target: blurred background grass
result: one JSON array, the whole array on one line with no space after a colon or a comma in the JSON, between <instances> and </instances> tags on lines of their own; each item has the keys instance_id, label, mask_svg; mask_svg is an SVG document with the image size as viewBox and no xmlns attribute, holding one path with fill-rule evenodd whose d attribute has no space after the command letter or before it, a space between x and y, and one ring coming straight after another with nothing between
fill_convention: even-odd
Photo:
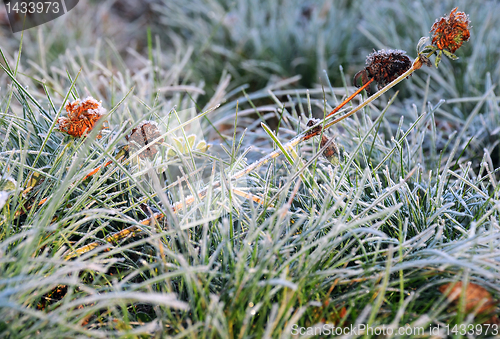
<instances>
[{"instance_id":1,"label":"blurred background grass","mask_svg":"<svg viewBox=\"0 0 500 339\"><path fill-rule=\"evenodd\" d=\"M449 62L444 62L443 71L427 70L435 78L431 82L432 94L439 98L476 95L482 91L487 71L491 73L494 84L498 81L500 69L499 56L500 33L495 29L500 23L497 13L500 5L497 1L483 1L480 5L463 1L368 1L242 0L170 0L135 0L113 1L82 1L72 14L40 27L26 32L25 60L39 61L42 67L57 66L65 52L79 49L82 57L92 57L97 42L111 43L133 72L135 59L130 54L131 49L143 54L147 49L146 29L150 28L154 36L162 46L162 62L166 66L174 61L177 55L188 56L185 76L192 81L203 81L208 84L206 97L213 93L223 71L227 70L232 77L232 87L248 83L252 89L260 89L270 82L300 74L301 78L295 85L309 88L322 83L325 69L334 86L343 86L338 66L342 67L349 80L362 67L366 56L374 49L393 48L406 50L410 56L415 57L415 41L428 34L434 19L448 13L451 8L457 7L469 14L472 24L470 43L465 44L460 50L460 58L451 68ZM20 34L11 35L3 12L0 42L10 53L18 49ZM47 60L39 60L40 42L47 53Z\"/></svg>"}]
</instances>

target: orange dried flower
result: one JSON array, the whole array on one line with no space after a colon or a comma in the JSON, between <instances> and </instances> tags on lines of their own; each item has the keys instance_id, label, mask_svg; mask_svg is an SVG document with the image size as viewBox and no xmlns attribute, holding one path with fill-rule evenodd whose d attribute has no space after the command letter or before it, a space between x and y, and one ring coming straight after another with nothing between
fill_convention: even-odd
<instances>
[{"instance_id":1,"label":"orange dried flower","mask_svg":"<svg viewBox=\"0 0 500 339\"><path fill-rule=\"evenodd\" d=\"M441 50L447 50L452 53L453 53L466 41L470 38L469 25L470 22L467 15L463 12L457 12L458 8L454 8L447 17L442 17L435 22L432 27L430 32L432 33L432 44Z\"/></svg>"},{"instance_id":2,"label":"orange dried flower","mask_svg":"<svg viewBox=\"0 0 500 339\"><path fill-rule=\"evenodd\" d=\"M106 111L97 100L91 97L88 97L82 101L78 99L66 105L65 108L67 112L67 117L62 117L58 118L58 129L74 137L80 137L89 133L93 128L99 119L104 115ZM99 139L103 136L99 134L97 138Z\"/></svg>"},{"instance_id":3,"label":"orange dried flower","mask_svg":"<svg viewBox=\"0 0 500 339\"><path fill-rule=\"evenodd\" d=\"M131 131L131 135L125 136L130 145L132 151L137 151L145 146L149 146L139 154L139 157L143 159L147 158L151 158L158 152L158 148L156 144L165 141L161 138L155 142L154 141L161 136L158 126L155 121L144 121Z\"/></svg>"}]
</instances>

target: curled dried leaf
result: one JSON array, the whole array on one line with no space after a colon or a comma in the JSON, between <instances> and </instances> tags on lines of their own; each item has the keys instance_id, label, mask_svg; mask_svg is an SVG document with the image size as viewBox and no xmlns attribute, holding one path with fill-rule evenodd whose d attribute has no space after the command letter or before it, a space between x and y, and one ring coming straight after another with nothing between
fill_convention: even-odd
<instances>
[{"instance_id":1,"label":"curled dried leaf","mask_svg":"<svg viewBox=\"0 0 500 339\"><path fill-rule=\"evenodd\" d=\"M147 146L138 156L142 159L149 158L153 158L158 152L158 144L164 141L161 137L161 134L157 124L153 121L144 121L131 131L130 135L126 136L126 138L129 143L130 149L133 153Z\"/></svg>"},{"instance_id":2,"label":"curled dried leaf","mask_svg":"<svg viewBox=\"0 0 500 339\"><path fill-rule=\"evenodd\" d=\"M491 295L486 289L479 285L470 282L465 288L465 311L469 313L477 309L477 314L489 314L493 312L496 304ZM445 294L450 302L458 303L464 287L462 282L455 283L450 283L442 285L438 288L441 293Z\"/></svg>"},{"instance_id":3,"label":"curled dried leaf","mask_svg":"<svg viewBox=\"0 0 500 339\"><path fill-rule=\"evenodd\" d=\"M327 160L335 166L339 164L341 160L341 153L337 145L334 140L332 140L324 135L323 135L321 139L320 145L321 147L322 148L326 146L326 148L323 152L323 154Z\"/></svg>"}]
</instances>

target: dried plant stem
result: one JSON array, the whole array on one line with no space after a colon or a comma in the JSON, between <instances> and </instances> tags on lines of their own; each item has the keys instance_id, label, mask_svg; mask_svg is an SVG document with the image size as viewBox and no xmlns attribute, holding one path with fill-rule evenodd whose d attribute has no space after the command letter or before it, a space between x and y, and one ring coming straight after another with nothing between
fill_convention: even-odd
<instances>
[{"instance_id":1,"label":"dried plant stem","mask_svg":"<svg viewBox=\"0 0 500 339\"><path fill-rule=\"evenodd\" d=\"M350 96L346 99L326 116L327 117L328 117L336 113L337 112L344 106L349 102L357 95L363 90L369 86L374 80L374 78L371 78L371 79L356 91Z\"/></svg>"},{"instance_id":2,"label":"dried plant stem","mask_svg":"<svg viewBox=\"0 0 500 339\"><path fill-rule=\"evenodd\" d=\"M122 230L107 236L103 239L108 243L115 243L119 240L124 238L128 236L133 236L143 231L140 227L136 225L132 225ZM104 243L96 241L79 248L74 251L66 256L65 259L66 260L70 259L88 252L102 245ZM144 219L139 222L140 225L147 226L154 222L154 220L159 220L164 218L164 213L154 213L151 217ZM242 196L257 203L264 204L264 200L258 197L246 193L236 189L234 189L233 192L238 195ZM182 207L182 201L173 206L173 213L178 212ZM190 204L195 201L194 197L188 197L184 203L186 205ZM205 198L206 192L199 192L199 199Z\"/></svg>"},{"instance_id":3,"label":"dried plant stem","mask_svg":"<svg viewBox=\"0 0 500 339\"><path fill-rule=\"evenodd\" d=\"M418 56L410 69L401 75L396 79L380 90L357 107L348 113L340 117L325 125L324 129L326 129L341 121L357 112L386 92L391 88L409 76L415 71L421 68L423 64Z\"/></svg>"},{"instance_id":4,"label":"dried plant stem","mask_svg":"<svg viewBox=\"0 0 500 339\"><path fill-rule=\"evenodd\" d=\"M14 215L14 218L16 218L23 215L32 208L33 208L33 204L26 209L26 211L22 209L18 210ZM44 197L46 198L41 199L39 203L35 206L38 207L39 207L43 205L48 199L48 197Z\"/></svg>"},{"instance_id":5,"label":"dried plant stem","mask_svg":"<svg viewBox=\"0 0 500 339\"><path fill-rule=\"evenodd\" d=\"M83 181L87 179L97 173L102 167L106 167L113 163L113 161L109 160L108 162L103 165L101 165L97 167L86 175L82 180ZM48 198L47 196L40 201L36 207L40 207L45 203L47 202ZM26 212L22 211L18 211L17 213L16 211L15 217L17 217L24 214ZM33 206L30 206L26 209L29 211Z\"/></svg>"},{"instance_id":6,"label":"dried plant stem","mask_svg":"<svg viewBox=\"0 0 500 339\"><path fill-rule=\"evenodd\" d=\"M106 167L114 162L110 161L112 160L109 161L105 164L103 166L99 166L87 174L82 181L83 181L90 177L96 173L102 168L100 167Z\"/></svg>"},{"instance_id":7,"label":"dried plant stem","mask_svg":"<svg viewBox=\"0 0 500 339\"><path fill-rule=\"evenodd\" d=\"M411 68L393 81L370 97L358 106L346 114L324 125L327 119L351 100L371 83L373 79L365 84L338 106L322 120L315 125L295 137L282 146L284 150L290 150L302 142L321 133L328 128L354 114L372 102L421 67L423 63L419 55L413 63ZM234 180L238 179L248 174L282 154L281 148L279 148L264 157L232 175L229 179ZM142 230L138 226L134 225L104 238L109 244L130 235L134 235ZM102 244L98 242L94 242L76 250L71 254L67 255L66 259L72 258L87 252ZM177 202L172 208L174 213L191 204L196 200L194 196L189 196L183 201ZM151 217L140 221L140 225L149 225L154 219L158 220L163 218L165 214L157 213ZM203 199L208 194L209 187L199 191L197 195L199 199ZM210 189L221 187L221 182L214 182ZM313 133L308 132L314 128L325 125L324 127ZM100 168L98 168L91 173L94 174Z\"/></svg>"},{"instance_id":8,"label":"dried plant stem","mask_svg":"<svg viewBox=\"0 0 500 339\"><path fill-rule=\"evenodd\" d=\"M106 236L104 240L109 243L113 243L128 236L132 236L143 231L140 227L136 225L131 226L126 228L120 231L107 236ZM102 242L93 242L89 244L79 248L65 257L65 260L67 260L83 254L88 252L96 248L102 244ZM150 224L150 222L154 219L158 220L163 218L165 216L161 213L156 213L151 217L143 220L138 223L145 226Z\"/></svg>"},{"instance_id":9,"label":"dried plant stem","mask_svg":"<svg viewBox=\"0 0 500 339\"><path fill-rule=\"evenodd\" d=\"M188 196L184 201L177 202L177 203L173 205L173 212L175 213L182 209L184 205L188 205L192 204L195 200L196 199L192 196ZM208 192L208 188L206 188L198 192L198 197L200 200L204 198ZM214 182L212 186L212 189L218 188L220 186L220 182Z\"/></svg>"},{"instance_id":10,"label":"dried plant stem","mask_svg":"<svg viewBox=\"0 0 500 339\"><path fill-rule=\"evenodd\" d=\"M372 82L368 82L331 112L324 120L319 121L316 125L312 126L307 130L298 135L285 144L283 145L283 149L288 151L302 142L320 134L323 131L357 112L379 97L400 82L409 76L415 71L421 68L424 63L419 55L414 61L411 68L380 90L366 100L348 113L338 118L327 124L325 123L328 118L349 101L362 90ZM236 180L248 174L282 154L280 147L264 157L251 164L230 177L230 180ZM195 199L193 197L189 197L183 202L179 202L174 206L179 207L193 203ZM209 188L205 188L198 193L200 198L205 196ZM323 126L324 123L324 127L313 133L308 132L318 126ZM220 187L220 182L214 182L214 187Z\"/></svg>"}]
</instances>

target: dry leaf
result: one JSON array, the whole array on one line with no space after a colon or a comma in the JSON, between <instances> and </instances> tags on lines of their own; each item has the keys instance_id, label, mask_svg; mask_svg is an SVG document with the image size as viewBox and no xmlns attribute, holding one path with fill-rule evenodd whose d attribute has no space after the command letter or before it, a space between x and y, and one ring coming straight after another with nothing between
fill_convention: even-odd
<instances>
[{"instance_id":1,"label":"dry leaf","mask_svg":"<svg viewBox=\"0 0 500 339\"><path fill-rule=\"evenodd\" d=\"M492 313L496 304L491 295L485 288L473 283L469 283L466 288L465 293L465 310L468 314L473 311L478 307L477 314L485 314ZM460 298L462 291L463 282L459 282L455 283L450 283L439 286L439 291L446 294L447 297L450 302L459 303Z\"/></svg>"}]
</instances>

